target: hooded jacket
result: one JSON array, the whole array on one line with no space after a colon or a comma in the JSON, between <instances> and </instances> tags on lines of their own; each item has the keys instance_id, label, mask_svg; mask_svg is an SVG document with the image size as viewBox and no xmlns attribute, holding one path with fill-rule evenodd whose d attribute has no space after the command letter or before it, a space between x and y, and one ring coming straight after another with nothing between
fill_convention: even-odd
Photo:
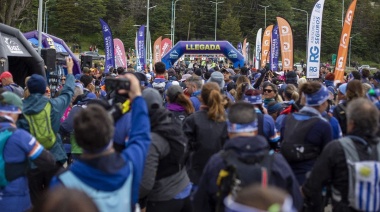
<instances>
[{"instance_id":1,"label":"hooded jacket","mask_svg":"<svg viewBox=\"0 0 380 212\"><path fill-rule=\"evenodd\" d=\"M216 183L220 170L227 168L220 153L217 153L212 156L208 162L201 177L198 189L194 196L194 211L215 211L215 207L217 202L217 197L218 187ZM271 170L271 183L272 181L274 186L281 188L288 192L293 197L294 206L298 209L300 209L302 205L302 197L299 189L299 185L292 171L286 161L281 154L274 154L274 157ZM264 137L258 135L253 137L237 137L227 141L223 148L224 151L233 150L241 157L252 157L252 156L265 154L269 151L269 147L268 143Z\"/></svg>"},{"instance_id":2,"label":"hooded jacket","mask_svg":"<svg viewBox=\"0 0 380 212\"><path fill-rule=\"evenodd\" d=\"M52 98L50 99L39 93L33 93L27 98L23 102L23 113L29 115L36 114L42 111L49 101L51 105L51 119L52 129L56 135L56 142L49 151L54 155L55 159L63 164L67 159L66 153L63 147L61 138L58 133L60 126L60 120L71 101L73 94L74 94L75 82L74 76L72 74L68 74L66 78L66 83L60 94L57 98ZM29 132L30 130L28 122L24 119L22 119L19 126Z\"/></svg>"}]
</instances>

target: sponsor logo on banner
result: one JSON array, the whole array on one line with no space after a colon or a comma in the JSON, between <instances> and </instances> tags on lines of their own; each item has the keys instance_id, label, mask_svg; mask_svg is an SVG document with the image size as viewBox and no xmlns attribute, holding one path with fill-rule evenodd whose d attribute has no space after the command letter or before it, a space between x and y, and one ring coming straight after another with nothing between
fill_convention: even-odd
<instances>
[{"instance_id":1,"label":"sponsor logo on banner","mask_svg":"<svg viewBox=\"0 0 380 212\"><path fill-rule=\"evenodd\" d=\"M290 34L289 33L289 27L285 26L283 26L281 27L283 36Z\"/></svg>"},{"instance_id":2,"label":"sponsor logo on banner","mask_svg":"<svg viewBox=\"0 0 380 212\"><path fill-rule=\"evenodd\" d=\"M237 58L237 53L233 50L232 50L228 53L228 57L231 58Z\"/></svg>"},{"instance_id":3,"label":"sponsor logo on banner","mask_svg":"<svg viewBox=\"0 0 380 212\"><path fill-rule=\"evenodd\" d=\"M352 21L353 11L351 10L350 9L347 13L346 20L345 18L345 23L348 23L346 24L351 25Z\"/></svg>"},{"instance_id":4,"label":"sponsor logo on banner","mask_svg":"<svg viewBox=\"0 0 380 212\"><path fill-rule=\"evenodd\" d=\"M310 24L308 42L308 46L307 67L307 78L319 78L320 61L321 47L321 41L322 23L324 0L319 0L315 5L312 12L310 22Z\"/></svg>"},{"instance_id":5,"label":"sponsor logo on banner","mask_svg":"<svg viewBox=\"0 0 380 212\"><path fill-rule=\"evenodd\" d=\"M175 50L171 52L170 55L170 59L178 59L179 55L177 51Z\"/></svg>"},{"instance_id":6,"label":"sponsor logo on banner","mask_svg":"<svg viewBox=\"0 0 380 212\"><path fill-rule=\"evenodd\" d=\"M13 54L23 54L23 52L20 47L18 43L12 40L11 38L7 37L4 36L4 41L9 51Z\"/></svg>"},{"instance_id":7,"label":"sponsor logo on banner","mask_svg":"<svg viewBox=\"0 0 380 212\"><path fill-rule=\"evenodd\" d=\"M290 44L288 42L284 42L283 46L284 52L286 52L290 50Z\"/></svg>"}]
</instances>

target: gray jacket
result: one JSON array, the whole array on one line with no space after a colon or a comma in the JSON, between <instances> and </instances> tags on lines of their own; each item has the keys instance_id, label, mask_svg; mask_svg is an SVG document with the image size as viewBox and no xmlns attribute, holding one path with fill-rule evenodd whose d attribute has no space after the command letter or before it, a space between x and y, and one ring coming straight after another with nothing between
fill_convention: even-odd
<instances>
[{"instance_id":1,"label":"gray jacket","mask_svg":"<svg viewBox=\"0 0 380 212\"><path fill-rule=\"evenodd\" d=\"M190 182L190 181L185 168L184 168L179 172L168 177L155 181L156 174L160 159L161 159L168 155L170 151L170 147L168 142L161 136L155 133L151 133L151 138L152 142L146 160L142 179L140 185L140 198L148 197L148 201L165 201L173 199L176 195L183 191Z\"/></svg>"}]
</instances>

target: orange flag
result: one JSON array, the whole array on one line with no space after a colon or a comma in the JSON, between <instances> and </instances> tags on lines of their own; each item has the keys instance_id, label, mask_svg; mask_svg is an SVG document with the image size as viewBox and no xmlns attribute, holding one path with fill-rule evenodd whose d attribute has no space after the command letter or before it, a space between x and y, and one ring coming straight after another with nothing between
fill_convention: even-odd
<instances>
[{"instance_id":1,"label":"orange flag","mask_svg":"<svg viewBox=\"0 0 380 212\"><path fill-rule=\"evenodd\" d=\"M161 46L162 36L160 36L154 43L153 55L154 57L154 61L153 65L154 64L161 61Z\"/></svg>"},{"instance_id":2,"label":"orange flag","mask_svg":"<svg viewBox=\"0 0 380 212\"><path fill-rule=\"evenodd\" d=\"M262 45L261 54L261 68L265 67L266 63L269 63L270 56L269 58L270 49L271 35L272 35L273 25L269 25L265 30L264 32Z\"/></svg>"},{"instance_id":3,"label":"orange flag","mask_svg":"<svg viewBox=\"0 0 380 212\"><path fill-rule=\"evenodd\" d=\"M342 82L345 80L343 80L346 64L348 49L349 43L350 41L351 29L353 21L357 0L353 0L346 13L346 15L342 31L340 42L334 74L335 74L335 81L339 81Z\"/></svg>"},{"instance_id":4,"label":"orange flag","mask_svg":"<svg viewBox=\"0 0 380 212\"><path fill-rule=\"evenodd\" d=\"M277 16L277 21L279 29L280 39L281 52L282 62L282 69L285 70L293 70L293 39L292 30L288 22L284 18L278 17Z\"/></svg>"}]
</instances>

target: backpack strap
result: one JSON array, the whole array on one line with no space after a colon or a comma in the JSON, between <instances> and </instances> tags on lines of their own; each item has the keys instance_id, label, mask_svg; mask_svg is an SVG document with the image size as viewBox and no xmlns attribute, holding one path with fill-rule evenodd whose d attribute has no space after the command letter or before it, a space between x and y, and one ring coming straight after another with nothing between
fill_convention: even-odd
<instances>
[{"instance_id":1,"label":"backpack strap","mask_svg":"<svg viewBox=\"0 0 380 212\"><path fill-rule=\"evenodd\" d=\"M257 113L258 125L258 134L264 136L265 138L264 132L264 128L263 130L264 126L264 115L260 113Z\"/></svg>"}]
</instances>

